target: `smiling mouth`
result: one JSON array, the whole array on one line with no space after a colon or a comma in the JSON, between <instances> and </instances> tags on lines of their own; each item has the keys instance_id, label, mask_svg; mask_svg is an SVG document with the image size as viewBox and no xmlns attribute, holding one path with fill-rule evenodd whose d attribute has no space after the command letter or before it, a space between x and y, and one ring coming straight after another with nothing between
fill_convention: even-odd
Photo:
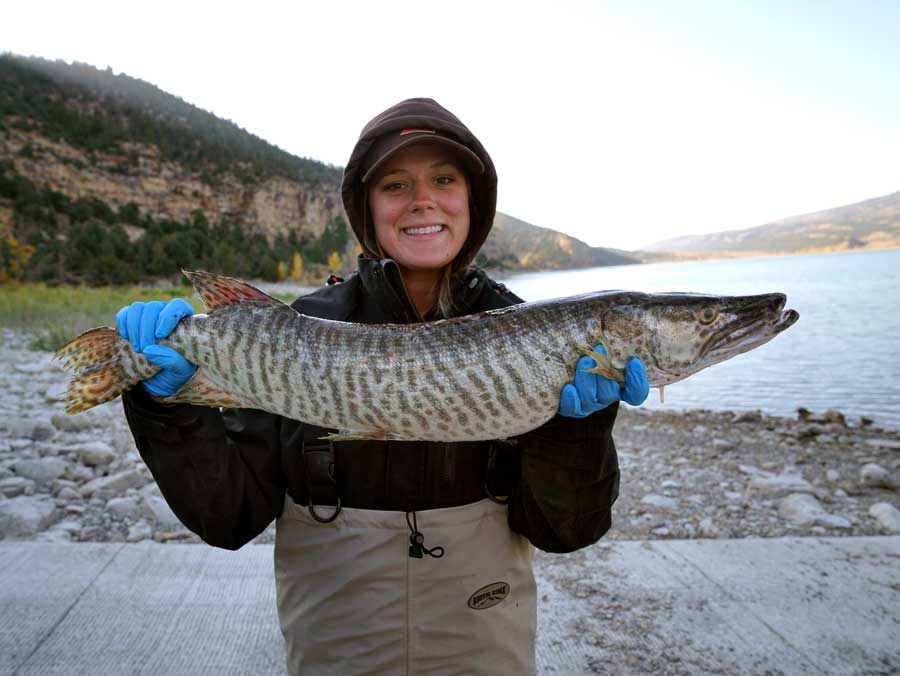
<instances>
[{"instance_id":1,"label":"smiling mouth","mask_svg":"<svg viewBox=\"0 0 900 676\"><path fill-rule=\"evenodd\" d=\"M419 226L408 227L402 229L402 233L409 235L426 235L440 232L445 229L445 226L441 224L435 224L437 225Z\"/></svg>"}]
</instances>

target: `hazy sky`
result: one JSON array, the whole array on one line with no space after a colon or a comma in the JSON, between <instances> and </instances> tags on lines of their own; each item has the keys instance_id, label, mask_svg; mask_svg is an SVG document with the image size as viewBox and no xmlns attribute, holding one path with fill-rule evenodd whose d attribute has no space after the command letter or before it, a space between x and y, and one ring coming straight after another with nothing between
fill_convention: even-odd
<instances>
[{"instance_id":1,"label":"hazy sky","mask_svg":"<svg viewBox=\"0 0 900 676\"><path fill-rule=\"evenodd\" d=\"M667 237L753 226L775 219L851 203L900 189L900 1L751 1L630 0L599 2L345 2L334 0L311 2L57 2L7 2L0 27L0 50L87 63L136 76L235 123L292 153L343 166L364 123L389 105L412 96L432 96L463 119L492 153L500 178L498 209L515 217L571 234L593 245L633 249Z\"/></svg>"}]
</instances>

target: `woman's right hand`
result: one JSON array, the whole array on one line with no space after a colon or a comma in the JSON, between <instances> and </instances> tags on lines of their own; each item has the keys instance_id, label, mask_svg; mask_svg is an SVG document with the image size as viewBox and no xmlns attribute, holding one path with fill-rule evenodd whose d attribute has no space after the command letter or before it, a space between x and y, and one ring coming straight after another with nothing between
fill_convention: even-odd
<instances>
[{"instance_id":1,"label":"woman's right hand","mask_svg":"<svg viewBox=\"0 0 900 676\"><path fill-rule=\"evenodd\" d=\"M172 396L196 373L197 366L190 362L174 349L156 344L156 340L167 337L182 318L194 315L193 309L185 300L178 298L167 303L162 301L136 302L121 309L116 315L116 323L120 335L129 341L135 351L141 353L153 364L160 367L160 371L141 383L145 389L154 396Z\"/></svg>"}]
</instances>

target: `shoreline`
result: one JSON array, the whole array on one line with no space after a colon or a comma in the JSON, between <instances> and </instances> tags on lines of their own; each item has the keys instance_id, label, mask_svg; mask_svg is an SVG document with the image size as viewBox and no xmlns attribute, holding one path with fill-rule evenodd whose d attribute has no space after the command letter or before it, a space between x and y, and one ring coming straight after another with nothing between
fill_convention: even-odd
<instances>
[{"instance_id":1,"label":"shoreline","mask_svg":"<svg viewBox=\"0 0 900 676\"><path fill-rule=\"evenodd\" d=\"M622 405L613 433L621 469L620 495L613 509L613 524L605 540L887 535L900 532L900 430L881 427L865 420L848 422L840 412L803 413L795 419L752 412L635 409ZM169 509L135 447L118 400L75 416L65 415L62 404L67 376L51 361L51 353L30 351L19 333L5 329L0 348L0 538L64 542L202 541L182 526ZM274 524L253 542L274 542Z\"/></svg>"}]
</instances>

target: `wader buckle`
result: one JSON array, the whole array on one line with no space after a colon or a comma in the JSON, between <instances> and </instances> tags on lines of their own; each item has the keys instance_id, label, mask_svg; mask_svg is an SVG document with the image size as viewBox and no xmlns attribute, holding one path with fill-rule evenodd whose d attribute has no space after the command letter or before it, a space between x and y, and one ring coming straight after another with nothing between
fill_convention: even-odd
<instances>
[{"instance_id":1,"label":"wader buckle","mask_svg":"<svg viewBox=\"0 0 900 676\"><path fill-rule=\"evenodd\" d=\"M322 443L310 443L304 442L302 450L306 474L306 480L309 497L308 511L313 519L321 523L329 523L335 520L341 511L341 502L338 494L334 472L335 456L333 442L329 441ZM315 503L326 504L334 502L333 512L324 518L315 512Z\"/></svg>"},{"instance_id":2,"label":"wader buckle","mask_svg":"<svg viewBox=\"0 0 900 676\"><path fill-rule=\"evenodd\" d=\"M334 512L327 517L320 517L315 511L314 503L310 502L308 506L308 510L313 519L321 523L329 523L335 520L341 511L342 508L339 497L337 497L337 503L334 507Z\"/></svg>"}]
</instances>

